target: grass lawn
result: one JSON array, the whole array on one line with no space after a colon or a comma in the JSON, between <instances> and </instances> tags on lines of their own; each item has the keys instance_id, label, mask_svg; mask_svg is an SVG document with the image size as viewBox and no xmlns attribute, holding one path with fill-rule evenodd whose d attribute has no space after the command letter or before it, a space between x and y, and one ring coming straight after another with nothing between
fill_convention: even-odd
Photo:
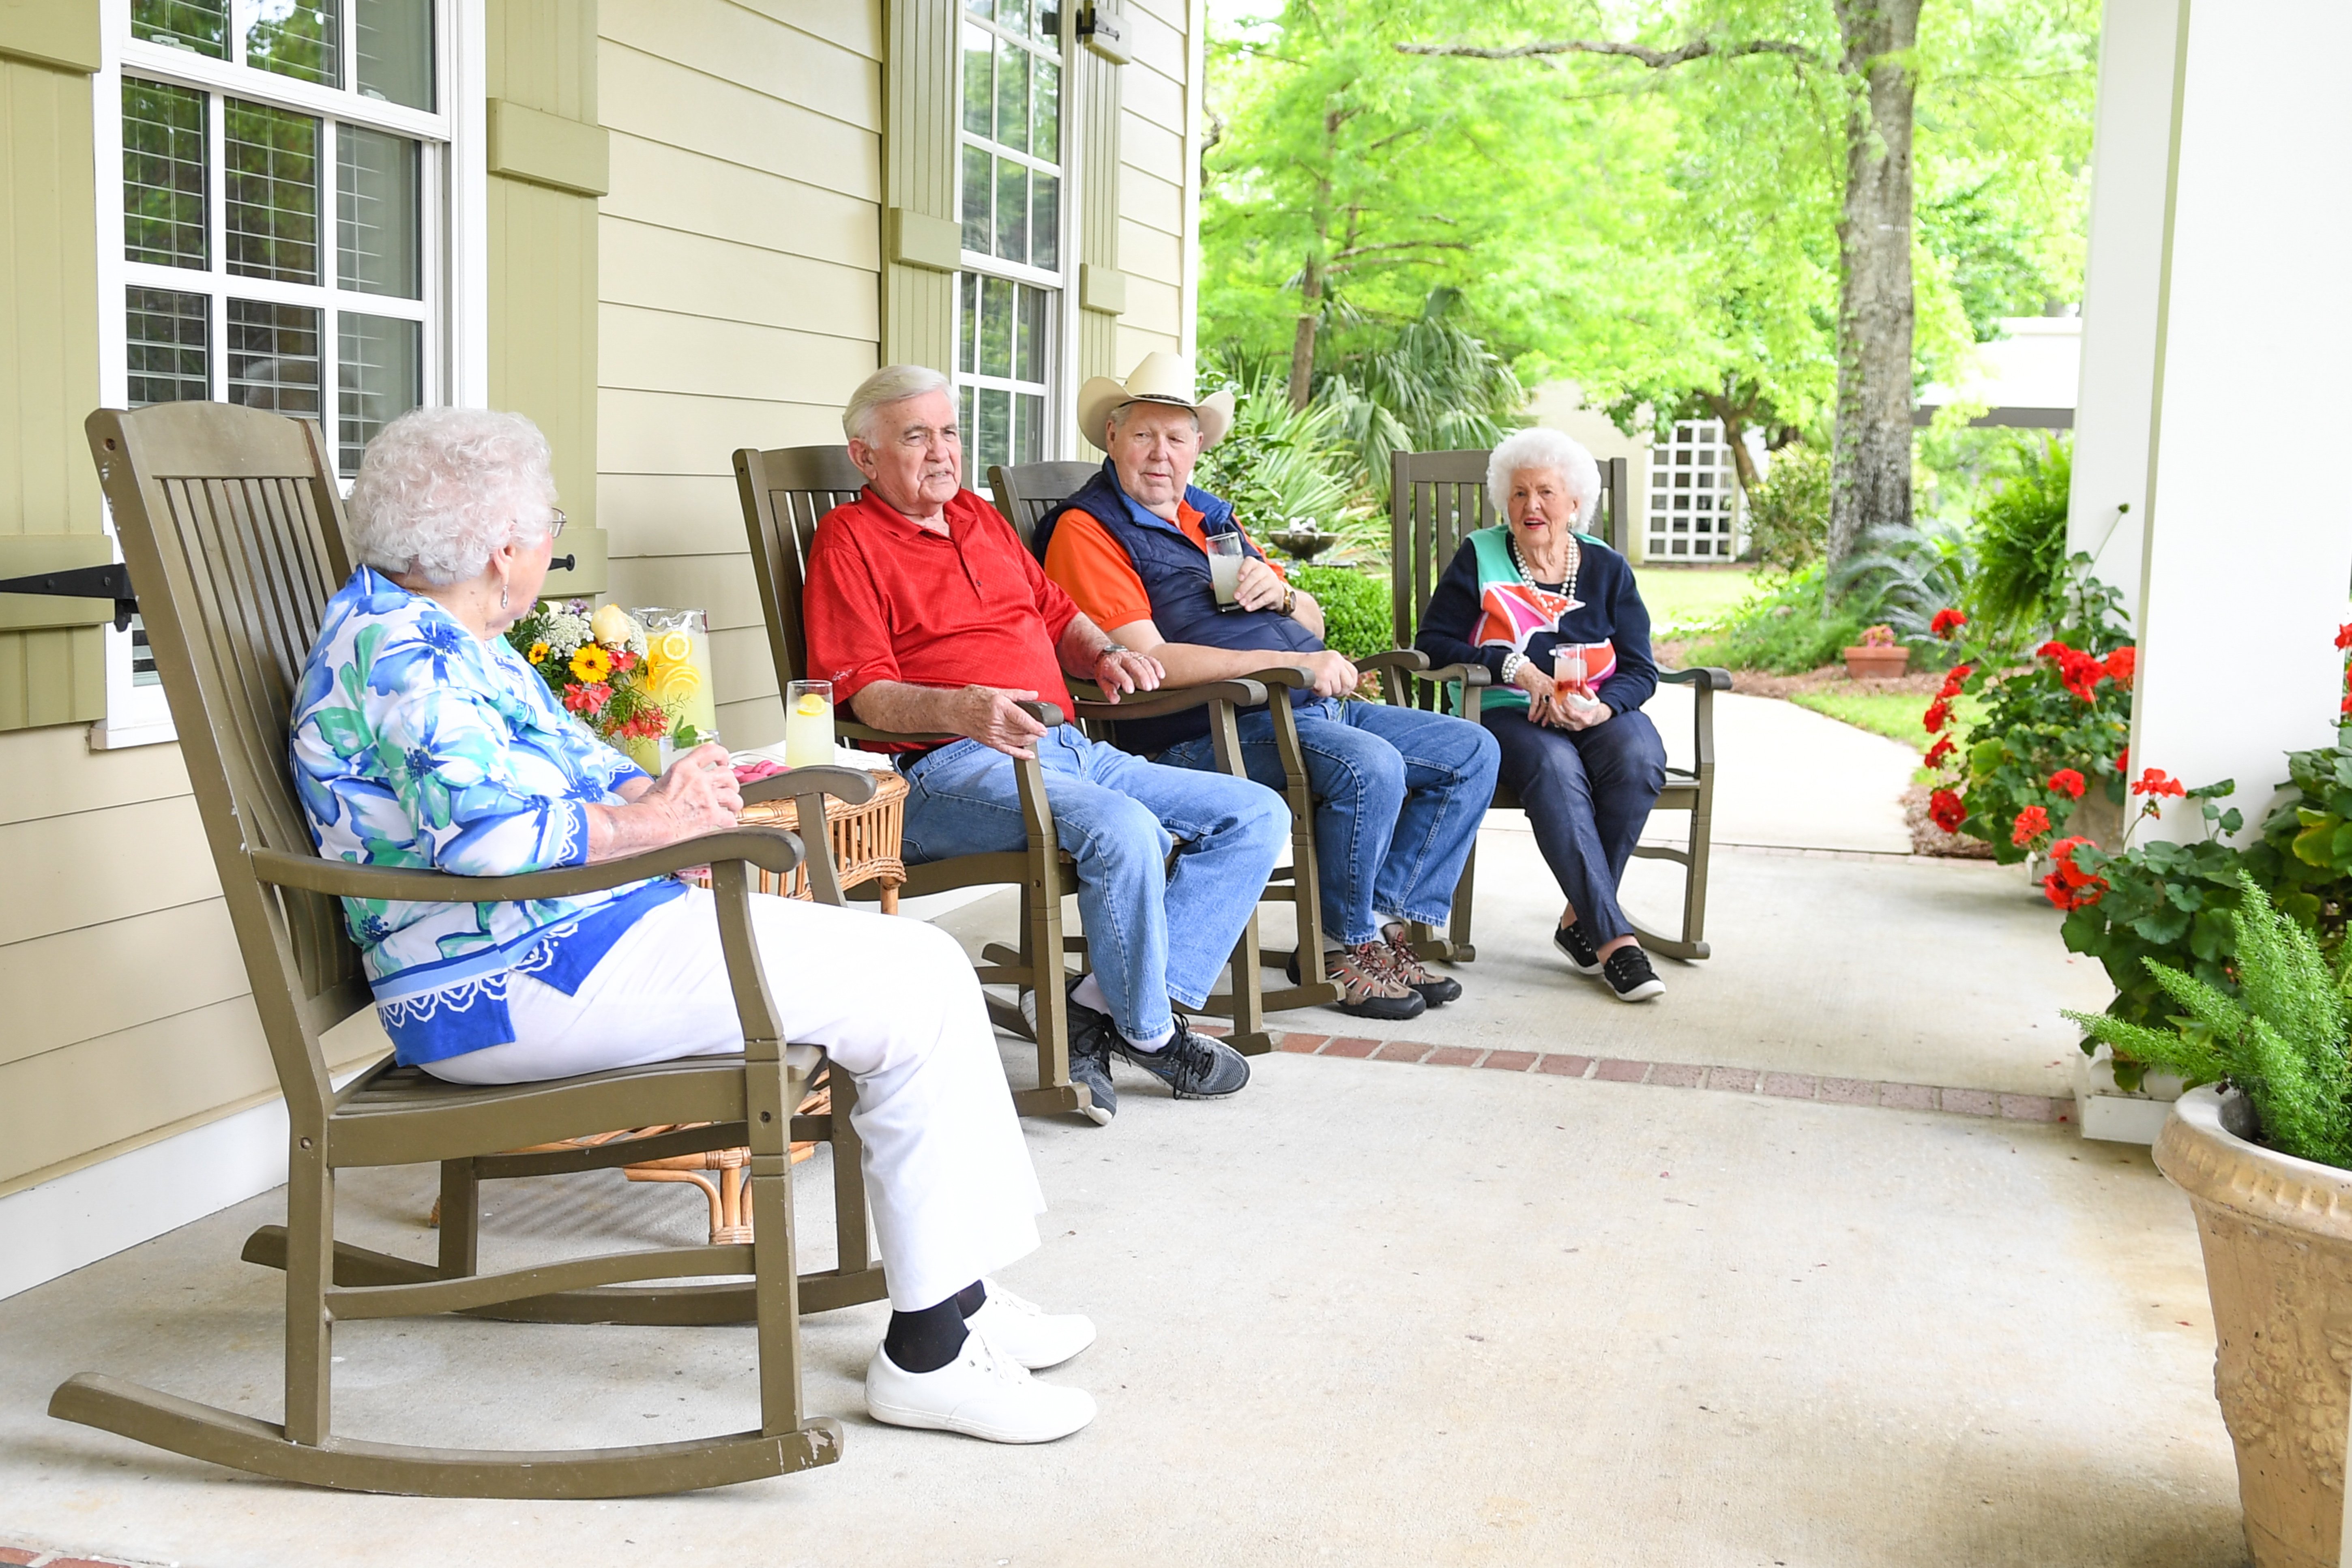
<instances>
[{"instance_id":1,"label":"grass lawn","mask_svg":"<svg viewBox=\"0 0 2352 1568\"><path fill-rule=\"evenodd\" d=\"M1652 616L1654 637L1714 621L1748 597L1755 568L1746 564L1700 566L1652 563L1636 567L1638 590Z\"/></svg>"},{"instance_id":2,"label":"grass lawn","mask_svg":"<svg viewBox=\"0 0 2352 1568\"><path fill-rule=\"evenodd\" d=\"M1827 716L1898 742L1923 752L1931 740L1921 726L1921 717L1932 698L1914 692L1858 690L1834 688L1793 693L1789 700ZM1982 711L1979 699L1964 696L1957 700L1946 732L1958 736L1981 719ZM1927 783L1929 776L1924 770L1915 775L1915 782Z\"/></svg>"}]
</instances>

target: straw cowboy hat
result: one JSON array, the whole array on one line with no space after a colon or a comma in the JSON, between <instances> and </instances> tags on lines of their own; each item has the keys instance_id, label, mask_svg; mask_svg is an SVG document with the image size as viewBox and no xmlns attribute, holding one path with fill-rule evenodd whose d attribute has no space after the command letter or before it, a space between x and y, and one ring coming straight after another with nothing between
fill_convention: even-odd
<instances>
[{"instance_id":1,"label":"straw cowboy hat","mask_svg":"<svg viewBox=\"0 0 2352 1568\"><path fill-rule=\"evenodd\" d=\"M1190 409L1196 414L1204 450L1216 445L1229 430L1234 411L1233 393L1223 390L1204 400L1197 397L1194 366L1185 355L1156 351L1146 356L1123 384L1105 375L1089 378L1080 388L1076 399L1077 421L1084 438L1103 450L1108 418L1120 406L1134 402L1149 402Z\"/></svg>"}]
</instances>

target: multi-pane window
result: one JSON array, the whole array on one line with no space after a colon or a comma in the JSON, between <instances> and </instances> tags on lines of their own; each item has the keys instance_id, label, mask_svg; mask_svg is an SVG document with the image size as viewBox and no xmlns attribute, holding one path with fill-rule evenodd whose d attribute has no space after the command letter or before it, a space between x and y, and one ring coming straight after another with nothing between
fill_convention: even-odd
<instances>
[{"instance_id":1,"label":"multi-pane window","mask_svg":"<svg viewBox=\"0 0 2352 1568\"><path fill-rule=\"evenodd\" d=\"M967 0L961 32L961 111L959 174L965 270L959 275L957 376L969 475L983 474L988 464L1035 461L1045 455L1064 272L1063 47L1059 0Z\"/></svg>"},{"instance_id":2,"label":"multi-pane window","mask_svg":"<svg viewBox=\"0 0 2352 1568\"><path fill-rule=\"evenodd\" d=\"M437 375L441 278L427 259L440 227L446 133L437 110L436 0L133 0L120 74L121 260L116 273L125 398L131 405L214 398L322 420L347 474L377 428L425 398Z\"/></svg>"},{"instance_id":3,"label":"multi-pane window","mask_svg":"<svg viewBox=\"0 0 2352 1568\"><path fill-rule=\"evenodd\" d=\"M447 302L451 121L445 103L452 0L121 0L98 91L102 389L110 405L221 400L320 420L347 476L374 433L402 411L448 395ZM143 631L134 620L110 679L108 730L169 731Z\"/></svg>"},{"instance_id":4,"label":"multi-pane window","mask_svg":"<svg viewBox=\"0 0 2352 1568\"><path fill-rule=\"evenodd\" d=\"M1684 558L1731 559L1738 552L1736 531L1738 485L1734 459L1719 421L1679 421L1652 450L1646 531L1647 557L1653 560Z\"/></svg>"}]
</instances>

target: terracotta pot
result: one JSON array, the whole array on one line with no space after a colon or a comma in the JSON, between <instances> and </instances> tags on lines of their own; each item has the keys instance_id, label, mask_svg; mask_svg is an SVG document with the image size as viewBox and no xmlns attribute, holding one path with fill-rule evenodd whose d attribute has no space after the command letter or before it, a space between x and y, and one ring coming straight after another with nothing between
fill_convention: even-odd
<instances>
[{"instance_id":1,"label":"terracotta pot","mask_svg":"<svg viewBox=\"0 0 2352 1568\"><path fill-rule=\"evenodd\" d=\"M1897 644L1890 646L1854 646L1844 647L1843 654L1849 677L1855 679L1884 679L1899 678L1906 673L1910 648L1905 645Z\"/></svg>"},{"instance_id":2,"label":"terracotta pot","mask_svg":"<svg viewBox=\"0 0 2352 1568\"><path fill-rule=\"evenodd\" d=\"M2189 1199L2198 1222L2217 1332L2215 1391L2236 1451L2246 1538L2256 1568L2338 1568L2345 1495L2347 1412L2352 1401L2352 1173L2274 1152L2251 1141L2253 1115L2244 1097L2208 1086L2181 1096L2153 1149L2156 1164Z\"/></svg>"}]
</instances>

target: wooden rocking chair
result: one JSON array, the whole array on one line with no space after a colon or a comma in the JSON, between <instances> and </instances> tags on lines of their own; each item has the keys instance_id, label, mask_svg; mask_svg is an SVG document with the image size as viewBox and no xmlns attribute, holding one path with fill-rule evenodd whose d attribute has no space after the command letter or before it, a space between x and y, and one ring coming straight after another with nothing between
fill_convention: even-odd
<instances>
[{"instance_id":1,"label":"wooden rocking chair","mask_svg":"<svg viewBox=\"0 0 2352 1568\"><path fill-rule=\"evenodd\" d=\"M358 866L320 858L292 789L287 750L292 697L327 603L349 571L338 487L317 425L217 403L93 413L87 432L125 553L289 1117L288 1223L255 1233L244 1257L286 1269L285 1421L277 1425L89 1373L68 1380L52 1396L50 1414L231 1468L333 1489L448 1496L575 1499L669 1492L751 1480L831 1462L842 1452L839 1424L803 1410L798 1315L883 1295L881 1270L868 1260L859 1152L840 1082L830 1118L791 1115L823 1053L782 1042L750 925L751 868L788 873L802 857L800 841L778 828L739 829L593 866L497 879ZM338 1091L330 1082L320 1037L373 1001L344 926L341 897L471 902L573 895L709 864L745 1051L512 1087L457 1087L384 1059ZM756 1323L761 1422L752 1430L680 1442L559 1451L462 1450L360 1441L334 1433L330 1397L335 1322L445 1312L557 1323ZM749 1147L755 1236L746 1243L625 1251L484 1275L477 1270L480 1180L583 1170L732 1147ZM437 1261L425 1264L335 1240L336 1173L348 1168L437 1163L444 1208ZM797 1276L787 1145L794 1136L832 1141L841 1266L824 1274ZM620 1127L653 1124L683 1130L613 1147L502 1153ZM635 1285L633 1281L748 1276L749 1283Z\"/></svg>"}]
</instances>

